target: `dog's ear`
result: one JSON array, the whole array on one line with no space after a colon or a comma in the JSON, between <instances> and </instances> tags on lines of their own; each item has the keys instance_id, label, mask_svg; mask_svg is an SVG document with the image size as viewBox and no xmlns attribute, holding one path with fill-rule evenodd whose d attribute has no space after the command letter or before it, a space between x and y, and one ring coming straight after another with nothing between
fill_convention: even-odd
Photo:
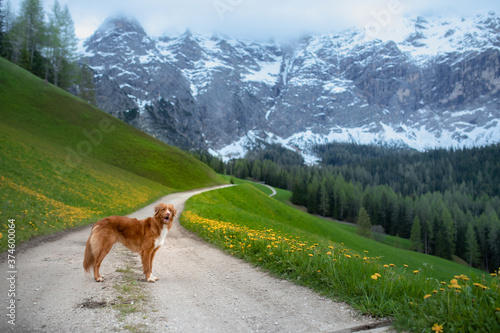
<instances>
[{"instance_id":1,"label":"dog's ear","mask_svg":"<svg viewBox=\"0 0 500 333\"><path fill-rule=\"evenodd\" d=\"M161 204L159 204L154 208L155 210L155 216L159 214L161 208Z\"/></svg>"},{"instance_id":2,"label":"dog's ear","mask_svg":"<svg viewBox=\"0 0 500 333\"><path fill-rule=\"evenodd\" d=\"M174 217L177 217L177 210L174 206L173 211L174 209Z\"/></svg>"}]
</instances>

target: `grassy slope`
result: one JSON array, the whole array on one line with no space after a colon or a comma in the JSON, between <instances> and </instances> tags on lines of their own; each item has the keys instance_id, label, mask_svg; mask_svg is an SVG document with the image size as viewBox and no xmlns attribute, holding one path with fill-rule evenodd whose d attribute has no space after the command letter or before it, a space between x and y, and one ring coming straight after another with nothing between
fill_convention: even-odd
<instances>
[{"instance_id":1,"label":"grassy slope","mask_svg":"<svg viewBox=\"0 0 500 333\"><path fill-rule=\"evenodd\" d=\"M24 70L0 58L0 233L0 237L6 235L8 219L16 219L16 239L20 241L66 228L89 223L103 216L114 214L125 214L168 193L224 183L225 181L208 167L176 148L167 145L141 132L82 101L70 94L40 80ZM6 242L1 242L0 250L6 249ZM79 157L69 154L70 149L77 153ZM84 133L92 133L92 140Z\"/></svg>"},{"instance_id":2,"label":"grassy slope","mask_svg":"<svg viewBox=\"0 0 500 333\"><path fill-rule=\"evenodd\" d=\"M113 130L107 134L103 134L102 143L93 146L89 156L144 177L174 189L181 190L218 183L222 181L210 168L176 148L167 145L101 111L68 93L44 82L26 71L0 58L0 99L2 123L12 128L30 133L53 143L65 149L69 148L76 151L81 141L90 141L82 132L94 132L99 130L100 121L111 121Z\"/></svg>"},{"instance_id":3,"label":"grassy slope","mask_svg":"<svg viewBox=\"0 0 500 333\"><path fill-rule=\"evenodd\" d=\"M397 237L388 235L383 235L378 240L387 245L402 249L409 249L411 244L409 240L407 239ZM224 175L223 177L229 182L231 181L235 184L250 184L265 194L270 195L272 192L268 187L252 181L235 178L231 176ZM277 193L273 198L283 203L291 205L293 204L290 202L292 194L291 191L275 188ZM332 219L331 222L335 224L339 228L352 233L356 234L357 228L353 224L349 223L343 223ZM302 211L307 212L306 207L303 207ZM300 209L301 207L293 206Z\"/></svg>"},{"instance_id":4,"label":"grassy slope","mask_svg":"<svg viewBox=\"0 0 500 333\"><path fill-rule=\"evenodd\" d=\"M355 231L355 227L333 222L307 214L269 197L250 185L240 185L218 191L208 192L191 199L186 206L186 211L190 210L199 215L207 218L235 223L247 226L252 229L269 229L278 230L288 235L297 236L312 243L319 243L325 245L333 243L339 244L343 243L347 247L361 254L366 250L372 256L381 256L381 263L392 263L398 266L408 265L413 269L422 269L427 275L443 280L448 280L454 276L462 274L471 275L482 274L483 272L440 258L410 251L399 249L368 239L358 236Z\"/></svg>"},{"instance_id":5,"label":"grassy slope","mask_svg":"<svg viewBox=\"0 0 500 333\"><path fill-rule=\"evenodd\" d=\"M181 224L198 234L204 239L234 255L266 269L278 276L308 287L329 297L347 302L363 313L379 317L390 317L393 324L398 330L416 332L448 331L453 332L500 332L500 288L498 271L489 276L479 271L439 258L394 248L359 236L344 225L312 216L269 197L251 184L243 184L235 187L204 193L190 199L181 218Z\"/></svg>"}]
</instances>

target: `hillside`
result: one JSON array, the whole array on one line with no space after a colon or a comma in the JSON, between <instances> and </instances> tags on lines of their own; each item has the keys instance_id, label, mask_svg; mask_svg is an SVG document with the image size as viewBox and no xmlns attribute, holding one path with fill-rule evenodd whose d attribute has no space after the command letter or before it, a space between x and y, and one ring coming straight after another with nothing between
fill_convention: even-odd
<instances>
[{"instance_id":1,"label":"hillside","mask_svg":"<svg viewBox=\"0 0 500 333\"><path fill-rule=\"evenodd\" d=\"M440 325L450 332L473 331L497 332L500 326L499 316L498 272L491 274L491 278L481 271L439 258L388 246L357 235L354 227L318 218L292 208L262 193L251 185L246 184L215 191L207 192L189 199L180 221L185 227L234 256L241 258L278 276L313 289L328 297L347 302L363 313L378 317L391 317L391 322L398 331L413 332L430 332Z\"/></svg>"},{"instance_id":2,"label":"hillside","mask_svg":"<svg viewBox=\"0 0 500 333\"><path fill-rule=\"evenodd\" d=\"M244 225L251 229L260 230L268 229L288 235L300 236L300 240L307 241L311 244L318 243L326 246L334 244L338 246L342 245L359 254L363 254L365 250L373 256L379 256L383 264L395 263L398 267L406 264L415 269L424 269L427 275L437 279L446 280L451 276L463 274L470 275L483 275L482 271L433 256L395 248L379 242L359 236L356 232L356 227L323 219L297 210L263 194L251 185L239 185L239 186L206 193L190 199L187 203L185 210L210 219ZM259 207L256 211L253 207Z\"/></svg>"},{"instance_id":3,"label":"hillside","mask_svg":"<svg viewBox=\"0 0 500 333\"><path fill-rule=\"evenodd\" d=\"M26 71L0 58L0 114L2 121L0 125L0 178L1 199L0 214L2 221L16 219L17 240L21 241L39 235L92 222L101 217L112 214L125 214L165 194L224 183L222 179L208 167L175 147L171 147L80 100L72 95L44 82ZM7 227L4 223L0 232L4 235Z\"/></svg>"}]
</instances>

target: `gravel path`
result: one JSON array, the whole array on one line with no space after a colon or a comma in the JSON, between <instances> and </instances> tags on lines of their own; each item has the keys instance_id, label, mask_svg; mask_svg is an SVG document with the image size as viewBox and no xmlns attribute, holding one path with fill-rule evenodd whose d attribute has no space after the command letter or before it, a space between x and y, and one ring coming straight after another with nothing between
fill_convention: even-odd
<instances>
[{"instance_id":1,"label":"gravel path","mask_svg":"<svg viewBox=\"0 0 500 333\"><path fill-rule=\"evenodd\" d=\"M103 261L101 272L105 278L104 283L96 283L92 276L84 274L82 266L84 247L90 231L90 226L35 245L20 247L16 257L17 271L15 290L15 302L16 327L7 323L9 282L6 278L0 279L0 291L3 301L0 332L107 332L111 331L204 332L351 332L377 326L377 321L358 314L347 305L324 298L309 290L286 281L277 279L262 271L209 245L181 227L176 219L165 244L156 255L153 272L160 280L153 284L145 282L138 255L117 244ZM187 198L205 189L169 195L129 216L144 218L152 215L154 205L158 202L173 203L181 213ZM8 277L8 268L5 258L1 258L0 270ZM379 328L370 331L383 331Z\"/></svg>"}]
</instances>

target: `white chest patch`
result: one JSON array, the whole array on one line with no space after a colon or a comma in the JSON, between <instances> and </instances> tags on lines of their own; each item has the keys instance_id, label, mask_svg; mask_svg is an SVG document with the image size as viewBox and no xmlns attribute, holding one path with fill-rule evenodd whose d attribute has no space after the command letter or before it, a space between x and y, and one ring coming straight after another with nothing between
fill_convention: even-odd
<instances>
[{"instance_id":1,"label":"white chest patch","mask_svg":"<svg viewBox=\"0 0 500 333\"><path fill-rule=\"evenodd\" d=\"M155 240L155 248L159 248L158 247L163 245L165 241L165 239L168 233L168 229L167 226L164 226L159 237Z\"/></svg>"}]
</instances>

